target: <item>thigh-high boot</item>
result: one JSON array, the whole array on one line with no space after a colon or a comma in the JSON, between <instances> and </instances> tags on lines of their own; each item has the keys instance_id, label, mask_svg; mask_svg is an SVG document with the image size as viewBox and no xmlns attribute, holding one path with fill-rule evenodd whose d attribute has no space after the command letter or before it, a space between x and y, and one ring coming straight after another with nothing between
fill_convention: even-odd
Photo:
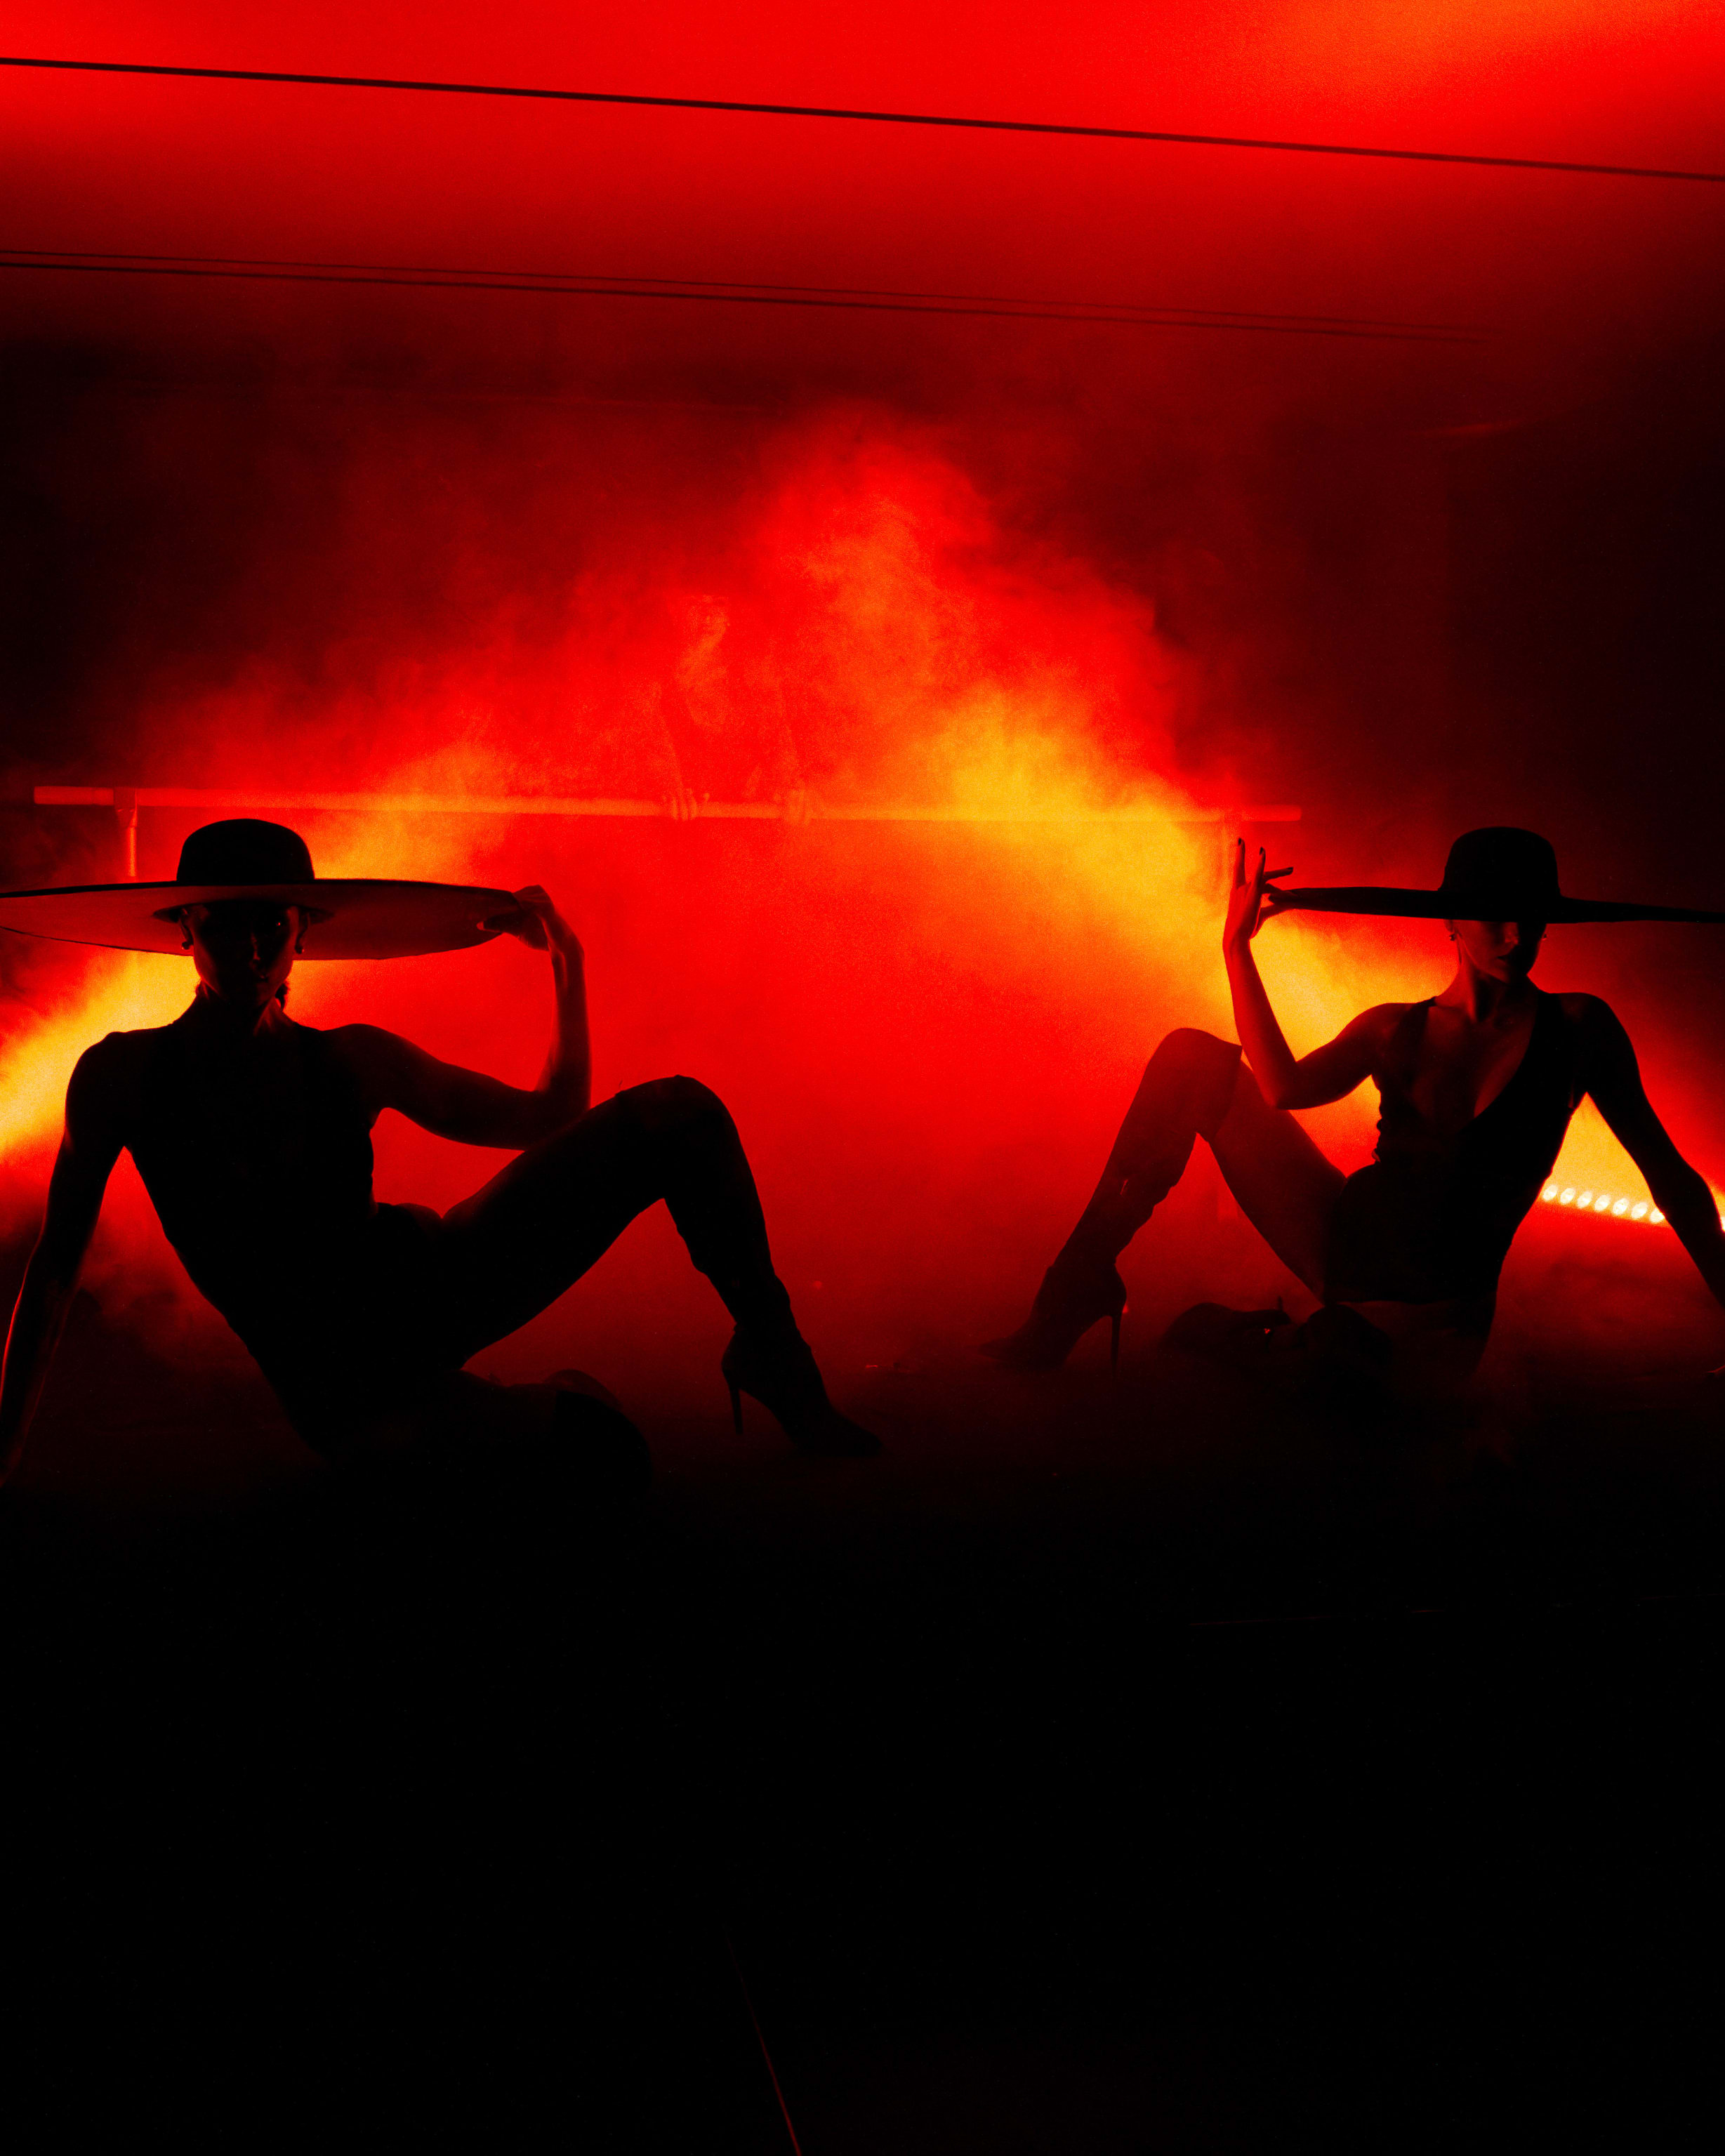
<instances>
[{"instance_id":1,"label":"thigh-high boot","mask_svg":"<svg viewBox=\"0 0 1725 2156\"><path fill-rule=\"evenodd\" d=\"M879 1451L879 1440L831 1405L814 1356L796 1326L787 1291L773 1270L764 1217L751 1168L733 1121L718 1096L697 1081L680 1077L636 1090L641 1112L649 1137L660 1150L659 1173L669 1210L696 1267L711 1279L736 1322L721 1363L737 1429L742 1430L742 1394L747 1393L768 1408L801 1450L858 1457Z\"/></svg>"},{"instance_id":2,"label":"thigh-high boot","mask_svg":"<svg viewBox=\"0 0 1725 2156\"><path fill-rule=\"evenodd\" d=\"M983 1352L1015 1368L1050 1369L1063 1363L1082 1334L1103 1317L1111 1321L1111 1360L1116 1363L1127 1292L1114 1261L1183 1173L1198 1135L1213 1139L1232 1101L1240 1052L1237 1045L1195 1029L1182 1029L1168 1034L1152 1057L1094 1192L1075 1228L1045 1274L1028 1318L1013 1334L986 1344Z\"/></svg>"}]
</instances>

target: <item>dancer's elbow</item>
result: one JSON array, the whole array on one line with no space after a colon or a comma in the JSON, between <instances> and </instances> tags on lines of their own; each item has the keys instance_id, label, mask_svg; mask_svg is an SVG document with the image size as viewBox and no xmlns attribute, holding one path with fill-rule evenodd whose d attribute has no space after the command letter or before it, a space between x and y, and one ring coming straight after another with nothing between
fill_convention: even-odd
<instances>
[{"instance_id":1,"label":"dancer's elbow","mask_svg":"<svg viewBox=\"0 0 1725 2156\"><path fill-rule=\"evenodd\" d=\"M1260 1070L1247 1058L1247 1062L1252 1078L1266 1105L1274 1109L1286 1109L1306 1105L1302 1096L1304 1091L1297 1068L1291 1068L1285 1071Z\"/></svg>"},{"instance_id":2,"label":"dancer's elbow","mask_svg":"<svg viewBox=\"0 0 1725 2156\"><path fill-rule=\"evenodd\" d=\"M590 1086L584 1084L563 1087L530 1096L525 1106L521 1142L527 1146L558 1135L582 1119L591 1106Z\"/></svg>"}]
</instances>

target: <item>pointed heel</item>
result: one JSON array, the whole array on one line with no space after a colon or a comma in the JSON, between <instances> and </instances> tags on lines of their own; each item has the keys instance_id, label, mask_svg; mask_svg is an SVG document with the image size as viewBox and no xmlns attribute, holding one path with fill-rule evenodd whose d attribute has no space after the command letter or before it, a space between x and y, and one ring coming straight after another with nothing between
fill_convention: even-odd
<instances>
[{"instance_id":1,"label":"pointed heel","mask_svg":"<svg viewBox=\"0 0 1725 2156\"><path fill-rule=\"evenodd\" d=\"M880 1440L835 1409L829 1399L813 1354L799 1335L762 1341L738 1329L721 1358L721 1370L731 1394L736 1430L742 1434L741 1398L745 1390L769 1409L801 1452L832 1456L866 1457L880 1450Z\"/></svg>"},{"instance_id":2,"label":"pointed heel","mask_svg":"<svg viewBox=\"0 0 1725 2156\"><path fill-rule=\"evenodd\" d=\"M1090 1262L1058 1260L1045 1276L1028 1319L1014 1334L982 1345L980 1352L1009 1367L1030 1371L1052 1370L1063 1363L1081 1337L1104 1316L1111 1326L1111 1367L1117 1371L1121 1322L1127 1307L1126 1287L1111 1260Z\"/></svg>"}]
</instances>

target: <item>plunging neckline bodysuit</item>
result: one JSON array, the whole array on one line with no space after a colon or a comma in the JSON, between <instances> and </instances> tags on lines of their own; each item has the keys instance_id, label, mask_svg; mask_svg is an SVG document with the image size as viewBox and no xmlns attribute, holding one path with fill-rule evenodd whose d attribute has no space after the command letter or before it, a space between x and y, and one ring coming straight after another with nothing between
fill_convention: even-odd
<instances>
[{"instance_id":1,"label":"plunging neckline bodysuit","mask_svg":"<svg viewBox=\"0 0 1725 2156\"><path fill-rule=\"evenodd\" d=\"M1411 1099L1411 1081L1432 998L1410 1006L1392 1033L1373 1075L1382 1102L1373 1161L1346 1179L1332 1216L1326 1247L1325 1290L1327 1301L1445 1302L1491 1296L1513 1235L1549 1174L1581 1091L1579 1047L1557 998L1538 991L1532 1029L1517 1068L1498 1094L1465 1124L1448 1132L1432 1123Z\"/></svg>"}]
</instances>

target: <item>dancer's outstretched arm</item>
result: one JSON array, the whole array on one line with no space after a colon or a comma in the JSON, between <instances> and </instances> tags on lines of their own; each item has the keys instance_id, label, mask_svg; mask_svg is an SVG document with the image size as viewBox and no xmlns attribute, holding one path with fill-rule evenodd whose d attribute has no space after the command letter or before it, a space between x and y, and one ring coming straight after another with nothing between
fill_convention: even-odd
<instances>
[{"instance_id":1,"label":"dancer's outstretched arm","mask_svg":"<svg viewBox=\"0 0 1725 2156\"><path fill-rule=\"evenodd\" d=\"M1255 1078L1266 1101L1274 1108L1313 1108L1343 1098L1355 1090L1370 1073L1377 1050L1404 1007L1393 1004L1374 1007L1352 1020L1338 1036L1301 1059L1293 1057L1269 1001L1250 946L1278 896L1271 880L1291 870L1268 870L1261 848L1255 870L1247 875L1244 840L1237 842L1224 940L1224 950L1237 1030Z\"/></svg>"},{"instance_id":2,"label":"dancer's outstretched arm","mask_svg":"<svg viewBox=\"0 0 1725 2156\"><path fill-rule=\"evenodd\" d=\"M1666 1215L1717 1300L1725 1306L1725 1233L1713 1194L1704 1178L1681 1155L1646 1097L1632 1043L1619 1019L1603 999L1587 995L1573 999L1582 1007L1588 1092L1645 1178L1657 1208Z\"/></svg>"},{"instance_id":3,"label":"dancer's outstretched arm","mask_svg":"<svg viewBox=\"0 0 1725 2156\"><path fill-rule=\"evenodd\" d=\"M504 925L509 932L551 956L555 993L555 1033L538 1084L531 1090L511 1086L495 1078L445 1063L383 1028L357 1025L336 1029L330 1037L348 1062L375 1108L393 1107L435 1134L478 1146L521 1150L565 1128L588 1111L591 1096L591 1060L582 946L544 890L536 885L515 893L521 914Z\"/></svg>"},{"instance_id":4,"label":"dancer's outstretched arm","mask_svg":"<svg viewBox=\"0 0 1725 2156\"><path fill-rule=\"evenodd\" d=\"M81 1057L68 1088L64 1133L52 1173L44 1224L14 1306L0 1379L0 1481L18 1465L72 1300L82 1262L96 1224L107 1181L121 1150L113 1043L103 1043Z\"/></svg>"}]
</instances>

